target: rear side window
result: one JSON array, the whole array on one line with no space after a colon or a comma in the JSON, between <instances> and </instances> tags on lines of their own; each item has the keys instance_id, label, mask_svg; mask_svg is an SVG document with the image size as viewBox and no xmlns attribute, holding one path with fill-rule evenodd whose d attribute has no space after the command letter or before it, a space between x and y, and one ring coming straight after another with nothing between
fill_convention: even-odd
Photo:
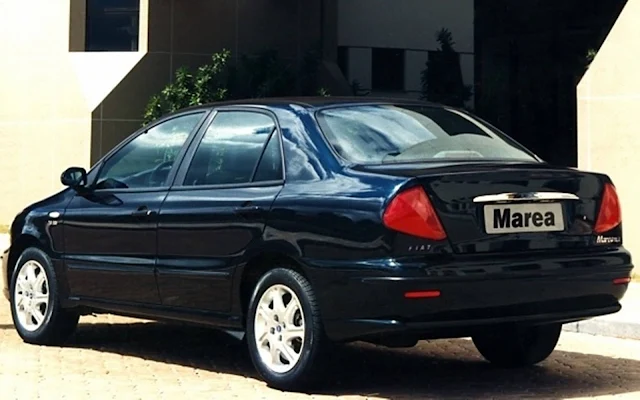
<instances>
[{"instance_id":1,"label":"rear side window","mask_svg":"<svg viewBox=\"0 0 640 400\"><path fill-rule=\"evenodd\" d=\"M202 139L195 153L186 175L184 183L187 186L216 185L225 184L239 184L251 182L257 165L261 158L268 141L276 131L276 125L272 118L264 114L247 111L222 111L217 114Z\"/></svg>"},{"instance_id":2,"label":"rear side window","mask_svg":"<svg viewBox=\"0 0 640 400\"><path fill-rule=\"evenodd\" d=\"M256 182L277 181L283 179L282 154L281 153L280 136L274 131L265 149L255 174L254 181Z\"/></svg>"},{"instance_id":3,"label":"rear side window","mask_svg":"<svg viewBox=\"0 0 640 400\"><path fill-rule=\"evenodd\" d=\"M487 161L514 160L534 162L538 160L507 136L489 127L467 114L456 110L439 107L404 107L389 105L356 105L332 108L319 111L316 116L323 133L336 152L349 161L364 164L376 164L414 162L434 162L446 160L473 161L483 160Z\"/></svg>"}]
</instances>

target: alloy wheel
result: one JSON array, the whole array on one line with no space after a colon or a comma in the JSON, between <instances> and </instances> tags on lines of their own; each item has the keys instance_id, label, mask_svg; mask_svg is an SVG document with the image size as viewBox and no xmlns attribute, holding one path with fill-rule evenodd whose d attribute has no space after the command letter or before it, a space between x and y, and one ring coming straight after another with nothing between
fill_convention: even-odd
<instances>
[{"instance_id":1,"label":"alloy wheel","mask_svg":"<svg viewBox=\"0 0 640 400\"><path fill-rule=\"evenodd\" d=\"M23 264L18 274L14 291L14 296L15 308L18 320L22 328L30 332L35 331L42 326L46 316L50 301L49 282L45 271L42 265L38 262L34 260L30 260Z\"/></svg>"},{"instance_id":2,"label":"alloy wheel","mask_svg":"<svg viewBox=\"0 0 640 400\"><path fill-rule=\"evenodd\" d=\"M294 368L299 360L304 345L305 329L304 315L301 303L296 294L286 286L279 284L270 287L264 292L259 301L255 316L255 342L261 359L265 366L274 372L282 374L288 372Z\"/></svg>"}]
</instances>

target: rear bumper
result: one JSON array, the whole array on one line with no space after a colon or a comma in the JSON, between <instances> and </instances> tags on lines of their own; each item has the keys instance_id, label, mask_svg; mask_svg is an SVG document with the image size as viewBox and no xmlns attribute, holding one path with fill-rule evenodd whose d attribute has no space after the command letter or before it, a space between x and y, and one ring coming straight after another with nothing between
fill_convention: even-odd
<instances>
[{"instance_id":1,"label":"rear bumper","mask_svg":"<svg viewBox=\"0 0 640 400\"><path fill-rule=\"evenodd\" d=\"M570 323L598 316L615 313L621 309L620 303L607 307L558 312L526 314L488 318L474 318L438 321L407 322L393 319L380 319L376 320L366 319L334 320L327 323L326 328L329 337L333 340L339 341L363 339L371 339L383 337L409 337L420 339L454 338L471 336L476 332L481 332L493 328L509 325L536 325L552 323Z\"/></svg>"},{"instance_id":2,"label":"rear bumper","mask_svg":"<svg viewBox=\"0 0 640 400\"><path fill-rule=\"evenodd\" d=\"M432 338L470 336L476 331L507 324L567 323L616 312L621 308L619 301L627 291L627 285L615 285L612 280L629 276L632 269L631 258L626 250L620 249L598 253L496 257L468 258L425 264L424 260L391 260L368 263L367 268L342 265L310 265L309 274L317 293L327 335L333 340L341 341L364 339L370 337L406 335L423 339ZM408 299L404 296L407 291L440 291L440 297L419 299Z\"/></svg>"}]
</instances>

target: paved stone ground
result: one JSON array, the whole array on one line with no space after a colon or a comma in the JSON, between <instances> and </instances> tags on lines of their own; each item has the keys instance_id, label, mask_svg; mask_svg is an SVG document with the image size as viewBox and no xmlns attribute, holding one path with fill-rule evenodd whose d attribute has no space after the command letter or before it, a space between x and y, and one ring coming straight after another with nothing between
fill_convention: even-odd
<instances>
[{"instance_id":1,"label":"paved stone ground","mask_svg":"<svg viewBox=\"0 0 640 400\"><path fill-rule=\"evenodd\" d=\"M346 399L425 399L492 398L496 399L549 398L640 398L640 341L600 337L565 332L558 349L551 358L537 368L513 371L496 369L481 360L469 340L446 340L421 343L416 349L392 350L361 344L346 346L334 354L334 368L324 374L325 385L321 393L307 394L284 393L267 388L256 376L249 360L241 346L225 335L211 330L154 323L109 316L83 317L77 335L65 348L25 345L14 332L6 300L0 302L0 399L190 399L318 399L339 396Z\"/></svg>"}]
</instances>

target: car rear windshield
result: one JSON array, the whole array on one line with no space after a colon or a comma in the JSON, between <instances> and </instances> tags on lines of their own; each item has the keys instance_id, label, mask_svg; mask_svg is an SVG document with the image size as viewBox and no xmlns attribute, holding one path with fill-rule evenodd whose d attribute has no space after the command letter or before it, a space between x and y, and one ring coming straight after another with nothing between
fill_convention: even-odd
<instances>
[{"instance_id":1,"label":"car rear windshield","mask_svg":"<svg viewBox=\"0 0 640 400\"><path fill-rule=\"evenodd\" d=\"M536 158L510 138L464 112L443 107L422 106L372 105L351 105L328 108L317 112L316 117L321 128L330 144L340 156L349 161L360 164L375 164L417 162L432 162L457 160L462 161L516 161L537 162Z\"/></svg>"}]
</instances>

